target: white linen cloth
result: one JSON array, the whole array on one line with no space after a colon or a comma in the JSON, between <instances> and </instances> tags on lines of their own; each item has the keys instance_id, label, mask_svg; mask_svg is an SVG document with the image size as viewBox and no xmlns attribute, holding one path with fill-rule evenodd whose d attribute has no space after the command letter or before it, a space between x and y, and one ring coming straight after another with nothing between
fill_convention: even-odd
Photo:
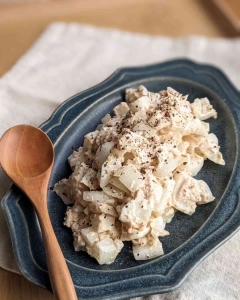
<instances>
[{"instance_id":1,"label":"white linen cloth","mask_svg":"<svg viewBox=\"0 0 240 300\"><path fill-rule=\"evenodd\" d=\"M240 89L240 39L211 39L197 36L179 38L155 37L75 24L55 23L51 24L31 48L16 64L13 68L0 79L0 137L9 127L19 124L26 123L38 126L47 119L58 106L67 98L100 82L113 73L117 68L125 66L134 66L165 61L170 59L187 57L196 61L215 65L225 71L235 85ZM240 231L238 233L206 259L193 272L179 289L167 294L151 296L144 299L152 300L205 300L227 300L240 299L240 256ZM10 239L6 222L0 208L0 266L14 272L19 272L13 257ZM12 183L0 169L0 199L2 198Z\"/></svg>"}]
</instances>

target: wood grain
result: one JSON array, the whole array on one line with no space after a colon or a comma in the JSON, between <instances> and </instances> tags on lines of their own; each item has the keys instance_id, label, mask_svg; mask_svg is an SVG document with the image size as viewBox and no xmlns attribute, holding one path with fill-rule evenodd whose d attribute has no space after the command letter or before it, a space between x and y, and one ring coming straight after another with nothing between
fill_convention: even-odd
<instances>
[{"instance_id":1,"label":"wood grain","mask_svg":"<svg viewBox=\"0 0 240 300\"><path fill-rule=\"evenodd\" d=\"M236 30L240 31L240 1L238 0L213 0L214 2L219 8L222 12L228 19L232 25L236 28Z\"/></svg>"},{"instance_id":2,"label":"wood grain","mask_svg":"<svg viewBox=\"0 0 240 300\"><path fill-rule=\"evenodd\" d=\"M53 294L43 289L36 286L29 282L22 276L8 271L1 268L0 269L0 299L3 300L56 300L56 299Z\"/></svg>"},{"instance_id":3,"label":"wood grain","mask_svg":"<svg viewBox=\"0 0 240 300\"><path fill-rule=\"evenodd\" d=\"M47 205L47 195L48 185L54 161L54 152L52 143L46 134L36 127L29 125L18 125L7 130L0 140L0 151L1 165L3 169L14 182L29 198L33 204L37 213L42 233L46 254L48 268L52 287L54 294L58 300L77 300L77 297L71 276L64 257L53 230L51 222L49 217Z\"/></svg>"},{"instance_id":4,"label":"wood grain","mask_svg":"<svg viewBox=\"0 0 240 300\"><path fill-rule=\"evenodd\" d=\"M217 37L236 36L237 34L234 30L231 25L226 22L222 16L220 17L217 8L211 7L211 1L207 0L198 0L194 1L190 0L173 1L163 0L117 0L113 1L107 0L73 0L69 1L54 1L47 3L31 3L0 6L0 76L6 72L26 51L52 21L76 22L106 27L116 28L127 31L137 32L155 35L175 36L196 35L203 35L211 37Z\"/></svg>"},{"instance_id":5,"label":"wood grain","mask_svg":"<svg viewBox=\"0 0 240 300\"><path fill-rule=\"evenodd\" d=\"M54 21L69 22L76 22L111 28L116 28L127 31L143 33L154 35L176 36L197 35L202 35L210 37L231 37L239 35L227 21L211 1L207 0L182 0L178 1L160 0L117 0L113 1L109 0L70 0L68 1L52 1L48 3L34 3L5 5L0 6L0 76L7 72L11 67L28 49L50 23ZM0 300L52 300L56 298L51 293L33 285L21 276L7 271L0 268Z\"/></svg>"}]
</instances>

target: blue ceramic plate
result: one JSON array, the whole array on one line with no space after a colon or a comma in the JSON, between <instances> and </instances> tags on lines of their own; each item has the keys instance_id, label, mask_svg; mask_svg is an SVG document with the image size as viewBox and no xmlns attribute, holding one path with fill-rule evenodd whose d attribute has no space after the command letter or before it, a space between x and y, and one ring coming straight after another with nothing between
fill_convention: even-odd
<instances>
[{"instance_id":1,"label":"blue ceramic plate","mask_svg":"<svg viewBox=\"0 0 240 300\"><path fill-rule=\"evenodd\" d=\"M222 72L212 66L200 65L187 60L176 60L159 64L135 68L126 68L118 70L104 82L84 92L77 94L63 103L41 127L49 136L54 144L56 156L54 167L50 182L50 186L59 180L70 175L71 171L67 163L67 158L73 151L72 147L79 147L83 142L84 135L95 128L105 114L111 112L113 107L124 99L124 92L127 87L136 87L141 84L145 85L150 91L156 92L169 86L184 94L190 94L190 101L197 97L208 97L218 113L218 120L210 120L211 132L217 134L223 155L227 166L219 166L207 160L198 177L203 179L210 185L216 200L210 204L199 206L192 217L178 213L167 227L171 235L162 239L165 256L148 261L135 261L131 252L131 244L127 243L113 264L101 266L84 252L74 252L72 244L72 235L70 230L62 225L66 208L60 198L50 189L48 195L48 206L53 227L70 270L79 299L122 299L137 296L168 292L177 288L197 265L208 255L223 243L236 232L240 224L240 206L238 192L240 181L239 141L240 115L240 95ZM36 215L32 206L29 201L14 185L3 201L3 207L10 229L15 255L22 274L29 280L39 286L51 290L47 269L44 249L40 230Z\"/></svg>"}]
</instances>

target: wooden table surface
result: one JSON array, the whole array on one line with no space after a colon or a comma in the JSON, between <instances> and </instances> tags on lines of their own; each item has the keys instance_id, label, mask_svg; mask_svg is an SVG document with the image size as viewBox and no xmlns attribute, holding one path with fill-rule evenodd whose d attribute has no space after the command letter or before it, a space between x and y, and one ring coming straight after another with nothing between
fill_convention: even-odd
<instances>
[{"instance_id":1,"label":"wooden table surface","mask_svg":"<svg viewBox=\"0 0 240 300\"><path fill-rule=\"evenodd\" d=\"M64 0L50 2L0 5L0 76L7 72L32 44L44 30L48 24L55 21L72 22L91 24L98 26L116 28L127 31L144 33L154 35L176 36L197 35L202 35L210 37L232 37L237 36L237 33L226 20L210 0L181 0L177 1L163 0L77 0L65 1ZM56 299L52 294L30 283L21 276L7 271L0 268L0 300L38 300L42 299L51 300Z\"/></svg>"}]
</instances>

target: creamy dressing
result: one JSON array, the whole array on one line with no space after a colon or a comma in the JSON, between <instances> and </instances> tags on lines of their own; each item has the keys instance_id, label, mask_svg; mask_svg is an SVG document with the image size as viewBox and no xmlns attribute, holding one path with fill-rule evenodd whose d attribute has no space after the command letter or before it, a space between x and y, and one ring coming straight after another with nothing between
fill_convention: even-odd
<instances>
[{"instance_id":1,"label":"creamy dressing","mask_svg":"<svg viewBox=\"0 0 240 300\"><path fill-rule=\"evenodd\" d=\"M55 184L54 190L67 205L74 204L67 208L64 224L73 230L74 246L76 251L85 250L101 264L111 264L123 247L123 241L133 241L133 255L136 260L144 260L163 255L163 250L160 238L170 233L165 230L165 225L170 222L177 210L190 215L194 213L197 205L208 203L215 199L205 181L194 179L203 166L205 160L209 159L218 164L224 165L225 163L219 150L218 139L213 133L209 133L209 124L203 121L209 118L217 118L217 113L207 98L195 99L192 104L187 101L188 96L184 96L171 88L155 93L149 92L143 85L136 89L126 89L126 102L122 102L113 109L114 116L106 115L96 129L85 136L83 147L81 147L70 156L68 160L73 172L71 176Z\"/></svg>"}]
</instances>

